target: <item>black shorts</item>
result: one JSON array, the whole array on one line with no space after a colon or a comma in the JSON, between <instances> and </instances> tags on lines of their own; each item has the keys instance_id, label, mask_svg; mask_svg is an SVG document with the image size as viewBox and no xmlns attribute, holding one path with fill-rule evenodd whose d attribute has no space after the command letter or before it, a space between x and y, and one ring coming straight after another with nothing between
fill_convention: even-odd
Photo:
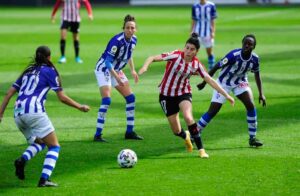
<instances>
[{"instance_id":1,"label":"black shorts","mask_svg":"<svg viewBox=\"0 0 300 196\"><path fill-rule=\"evenodd\" d=\"M63 21L61 25L60 29L66 29L74 33L78 33L79 31L80 24L79 22L75 22Z\"/></svg>"},{"instance_id":2,"label":"black shorts","mask_svg":"<svg viewBox=\"0 0 300 196\"><path fill-rule=\"evenodd\" d=\"M179 105L182 101L186 100L192 102L192 94L188 93L189 94L184 94L180 96L170 97L172 96L165 96L161 94L159 96L159 102L162 108L162 109L167 117L174 114L178 113L180 110Z\"/></svg>"}]
</instances>

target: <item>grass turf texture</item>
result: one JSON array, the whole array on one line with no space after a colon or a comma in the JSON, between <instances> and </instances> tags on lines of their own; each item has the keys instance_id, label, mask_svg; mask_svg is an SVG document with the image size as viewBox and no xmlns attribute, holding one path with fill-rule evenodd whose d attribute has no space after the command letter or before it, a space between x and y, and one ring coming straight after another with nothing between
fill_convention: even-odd
<instances>
[{"instance_id":1,"label":"grass turf texture","mask_svg":"<svg viewBox=\"0 0 300 196\"><path fill-rule=\"evenodd\" d=\"M255 195L299 195L300 168L299 163L300 92L299 87L300 71L299 66L300 42L299 38L300 24L300 16L298 8L272 7L220 7L218 11L216 42L214 50L217 60L232 49L240 47L243 34L254 33L257 37L257 47L255 51L261 58L261 74L265 95L267 99L267 109L257 104L257 90L252 73L249 77L258 111L258 138L264 141L265 146L260 149L249 148L246 115L243 105L238 100L234 108L227 103L202 134L206 148L211 157L207 160L200 159L196 151L190 154L186 152L182 140L173 136L159 105L157 87L163 74L165 63L153 63L149 71L140 78L139 84L134 85L127 66L126 72L136 96L136 131L144 137L144 141L124 141L125 124L124 99L114 90L112 94L112 103L108 113L103 135L110 143L96 143L92 142L100 99L95 77L93 73L94 65L106 46L109 39L115 34L121 31L124 16L128 13L133 14L137 20L138 30L137 35L139 39L134 55L134 60L138 71L147 56L182 48L189 35L190 23L190 7L168 8L149 7L145 8L94 8L95 21L88 21L86 12L82 9L81 38L81 54L84 64L75 64L71 33L68 34L66 53L68 64L56 64L61 75L66 93L80 102L91 105L91 111L85 114L68 107L59 102L53 92L49 93L46 106L48 114L54 125L62 148L52 179L60 185L57 189L36 189L42 167L45 151L27 163L25 182L19 181L14 175L13 161L24 151L27 146L23 137L14 124L12 110L15 98L13 97L6 111L3 121L0 125L0 194L11 195L31 194L36 195L51 193L61 195L69 194L108 195ZM1 101L9 86L13 83L30 59L38 45L44 44L52 48L52 62L57 62L59 55L59 12L55 24L50 23L51 8L41 9L1 8L0 23L0 95ZM196 121L208 108L212 92L209 86L199 93L194 86L201 80L195 77L191 80L193 88L193 111ZM119 169L116 156L123 147L132 149L138 154L138 163L134 169ZM206 54L202 48L198 56L206 64ZM187 128L182 121L183 128Z\"/></svg>"}]
</instances>

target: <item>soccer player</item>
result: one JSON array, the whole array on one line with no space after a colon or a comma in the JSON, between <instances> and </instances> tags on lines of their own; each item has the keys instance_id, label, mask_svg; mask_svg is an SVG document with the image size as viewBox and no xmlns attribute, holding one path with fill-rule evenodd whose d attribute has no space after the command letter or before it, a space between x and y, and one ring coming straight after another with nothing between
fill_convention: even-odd
<instances>
[{"instance_id":1,"label":"soccer player","mask_svg":"<svg viewBox=\"0 0 300 196\"><path fill-rule=\"evenodd\" d=\"M215 4L209 1L204 0L200 0L199 3L195 3L192 7L192 19L191 32L196 32L199 36L199 38L201 45L205 47L208 57L208 62L209 68L210 70L213 66L215 62L215 58L213 54L213 50L215 33L216 26L215 24L215 20L217 17L216 7Z\"/></svg>"},{"instance_id":2,"label":"soccer player","mask_svg":"<svg viewBox=\"0 0 300 196\"><path fill-rule=\"evenodd\" d=\"M266 106L266 99L263 93L262 86L259 69L259 58L253 51L256 45L256 39L254 35L250 34L243 37L242 42L242 48L235 49L231 51L213 67L213 69L209 71L210 76L213 76L218 69L221 69L217 82L228 92L232 91L237 98L243 103L247 111L247 117L249 136L249 145L251 146L258 147L264 144L256 138L257 124L257 118L256 109L253 100L253 95L248 83L247 74L250 71L254 73L256 83L259 93L259 103L262 103L263 106ZM221 94L215 91L214 90L210 106L207 112L202 116L198 122L198 125L201 132L211 120L219 111L226 100ZM204 89L206 82L204 81L197 85L199 90Z\"/></svg>"},{"instance_id":3,"label":"soccer player","mask_svg":"<svg viewBox=\"0 0 300 196\"><path fill-rule=\"evenodd\" d=\"M79 30L81 18L80 17L80 2L84 3L87 10L89 19L93 21L93 15L91 5L89 1L90 0L57 0L55 4L52 12L51 19L54 24L55 20L55 15L59 7L62 6L61 23L61 33L60 46L61 56L58 62L61 63L66 63L67 60L65 56L66 38L68 29L72 32L73 36L73 41L75 53L75 61L78 63L83 63L82 59L79 56Z\"/></svg>"},{"instance_id":4,"label":"soccer player","mask_svg":"<svg viewBox=\"0 0 300 196\"><path fill-rule=\"evenodd\" d=\"M42 187L48 187L57 186L57 184L50 181L49 179L54 169L59 155L60 147L54 128L45 111L45 103L47 94L50 89L56 92L57 96L61 102L85 112L89 111L89 106L80 104L68 97L63 90L60 81L60 76L52 62L50 60L50 49L46 46L41 46L36 49L34 61L27 67L8 91L3 100L0 110L0 123L1 121L5 110L12 96L18 91L18 96L15 104L14 113L15 123L26 139L29 144L28 148L24 152L21 157L14 161L15 169L16 169L15 173L18 178L22 180L25 180L24 170L25 164L39 152L43 150L47 145L48 151L45 158L41 176L37 186Z\"/></svg>"},{"instance_id":5,"label":"soccer player","mask_svg":"<svg viewBox=\"0 0 300 196\"><path fill-rule=\"evenodd\" d=\"M143 66L139 71L139 75L145 73L152 62L167 61L166 68L163 78L159 86L160 95L159 96L159 101L164 112L168 120L170 126L174 134L184 139L188 151L191 152L193 148L190 137L190 134L196 143L200 158L208 158L208 154L206 153L196 124L192 114L192 97L189 79L192 75L199 75L215 89L227 98L233 106L234 104L234 99L229 95L217 84L215 80L208 75L200 61L196 57L198 51L200 47L197 33L193 33L191 37L187 40L183 51L176 50L172 52L148 57ZM180 124L179 115L179 111L181 111L189 131L184 131Z\"/></svg>"},{"instance_id":6,"label":"soccer player","mask_svg":"<svg viewBox=\"0 0 300 196\"><path fill-rule=\"evenodd\" d=\"M94 136L94 141L101 142L106 142L106 140L102 138L102 133L105 121L107 111L111 103L111 87L116 88L119 93L125 98L126 102L126 112L127 126L125 135L125 139L143 140L143 138L137 134L134 130L135 104L135 96L130 88L128 80L126 76L122 70L126 65L128 63L133 77L136 84L138 81L138 76L135 70L132 54L135 47L137 43L137 38L135 35L136 29L136 25L135 18L130 15L126 15L124 19L123 28L123 32L119 33L111 38L104 52L97 62L95 69L95 73L97 80L100 92L102 99L100 107L98 113L97 121L96 132Z\"/></svg>"}]
</instances>

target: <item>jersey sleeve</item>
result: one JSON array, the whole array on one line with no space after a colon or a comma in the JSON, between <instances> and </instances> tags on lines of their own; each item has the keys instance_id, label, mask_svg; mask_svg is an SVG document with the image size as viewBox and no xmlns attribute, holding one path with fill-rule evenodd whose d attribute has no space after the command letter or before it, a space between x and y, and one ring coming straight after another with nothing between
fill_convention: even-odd
<instances>
[{"instance_id":1,"label":"jersey sleeve","mask_svg":"<svg viewBox=\"0 0 300 196\"><path fill-rule=\"evenodd\" d=\"M251 72L256 73L254 72L259 72L259 69L260 61L258 57L256 60L255 58L254 64L251 70Z\"/></svg>"},{"instance_id":2,"label":"jersey sleeve","mask_svg":"<svg viewBox=\"0 0 300 196\"><path fill-rule=\"evenodd\" d=\"M92 8L90 3L89 0L82 0L82 1L84 4L87 10L88 14L88 15L92 15Z\"/></svg>"},{"instance_id":3,"label":"jersey sleeve","mask_svg":"<svg viewBox=\"0 0 300 196\"><path fill-rule=\"evenodd\" d=\"M233 64L235 60L234 56L232 52L229 52L226 56L221 59L217 64L219 65L217 66L221 68L229 64Z\"/></svg>"},{"instance_id":4,"label":"jersey sleeve","mask_svg":"<svg viewBox=\"0 0 300 196\"><path fill-rule=\"evenodd\" d=\"M217 17L217 13L215 4L213 7L212 5L211 13L211 17L212 19L216 19Z\"/></svg>"},{"instance_id":5,"label":"jersey sleeve","mask_svg":"<svg viewBox=\"0 0 300 196\"><path fill-rule=\"evenodd\" d=\"M58 73L53 69L55 68L49 68L48 70L47 68L46 76L48 83L48 84L53 91L58 92L56 91L61 91L62 89L59 79Z\"/></svg>"},{"instance_id":6,"label":"jersey sleeve","mask_svg":"<svg viewBox=\"0 0 300 196\"><path fill-rule=\"evenodd\" d=\"M16 83L13 83L12 87L14 87L18 92L20 90L22 83L22 77L21 76L14 82Z\"/></svg>"},{"instance_id":7,"label":"jersey sleeve","mask_svg":"<svg viewBox=\"0 0 300 196\"><path fill-rule=\"evenodd\" d=\"M62 2L62 0L57 0L55 4L51 15L52 17L55 16L56 13L58 9Z\"/></svg>"},{"instance_id":8,"label":"jersey sleeve","mask_svg":"<svg viewBox=\"0 0 300 196\"><path fill-rule=\"evenodd\" d=\"M205 78L208 74L206 70L202 64L200 64L202 63L198 61L197 64L198 62L198 67L197 71L198 75L199 75L203 78Z\"/></svg>"},{"instance_id":9,"label":"jersey sleeve","mask_svg":"<svg viewBox=\"0 0 300 196\"><path fill-rule=\"evenodd\" d=\"M119 44L118 40L117 40L113 38L109 41L109 42L106 49L107 53L107 55L108 55L114 59L116 55L119 48L118 49Z\"/></svg>"},{"instance_id":10,"label":"jersey sleeve","mask_svg":"<svg viewBox=\"0 0 300 196\"><path fill-rule=\"evenodd\" d=\"M163 60L166 61L171 60L177 58L179 57L177 56L179 56L181 52L177 50L174 51L166 53L162 53L161 55Z\"/></svg>"},{"instance_id":11,"label":"jersey sleeve","mask_svg":"<svg viewBox=\"0 0 300 196\"><path fill-rule=\"evenodd\" d=\"M196 14L196 7L194 4L192 7L192 19L196 21L198 20L198 18Z\"/></svg>"}]
</instances>

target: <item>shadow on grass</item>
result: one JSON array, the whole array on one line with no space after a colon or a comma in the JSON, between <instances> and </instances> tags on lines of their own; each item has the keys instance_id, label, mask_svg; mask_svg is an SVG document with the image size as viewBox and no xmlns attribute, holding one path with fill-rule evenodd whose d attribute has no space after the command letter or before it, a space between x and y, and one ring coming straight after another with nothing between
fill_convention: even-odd
<instances>
[{"instance_id":1,"label":"shadow on grass","mask_svg":"<svg viewBox=\"0 0 300 196\"><path fill-rule=\"evenodd\" d=\"M141 141L124 140L124 132L111 134L107 132L106 138L111 142L107 143L101 143L93 142L91 137L84 137L81 139L77 137L76 133L69 136L66 140L60 138L60 143L62 147L59 160L53 176L54 179L59 179L59 176L69 176L92 171L98 168L116 170L119 168L117 164L117 155L121 149L128 148L133 149L138 155L139 160L146 159L187 159L198 158L195 151L193 156L177 156L171 154L180 152L185 153L185 148L181 139L177 137L174 137L166 121L164 123L145 126L141 123L137 123L136 129L138 133L144 136L145 140ZM1 155L0 171L1 175L0 184L1 189L25 188L36 186L32 181L37 182L40 174L43 161L46 151L43 152L27 164L26 171L26 177L29 182L18 182L14 174L14 169L13 162L25 149L27 145L20 145L14 146L0 143ZM221 131L216 132L211 130L210 125L206 128L204 135L204 141L208 139L210 144L207 149L211 151L233 150L240 149L249 150L248 143L241 143L241 145L234 147L227 146L225 147L213 147L212 143L239 135L243 134L246 140L248 136L247 131L247 126L245 112L243 109L239 110L226 108L225 112L221 110L220 112L211 123L212 125L221 122L217 119L221 119L226 121ZM298 113L299 104L296 99L288 103L274 104L269 100L270 104L264 109L259 108L259 122L263 125L264 129L258 131L263 132L268 131L279 125L275 123L265 123L263 119L286 120L285 125L293 122L288 122L291 117L299 119L295 114ZM232 120L238 121L238 127L232 127ZM148 106L141 106L140 110L145 110L150 112ZM245 131L241 131L241 125L244 126ZM111 125L107 125L105 129L110 129ZM282 108L290 112L282 112ZM77 141L68 141L72 138Z\"/></svg>"}]
</instances>

